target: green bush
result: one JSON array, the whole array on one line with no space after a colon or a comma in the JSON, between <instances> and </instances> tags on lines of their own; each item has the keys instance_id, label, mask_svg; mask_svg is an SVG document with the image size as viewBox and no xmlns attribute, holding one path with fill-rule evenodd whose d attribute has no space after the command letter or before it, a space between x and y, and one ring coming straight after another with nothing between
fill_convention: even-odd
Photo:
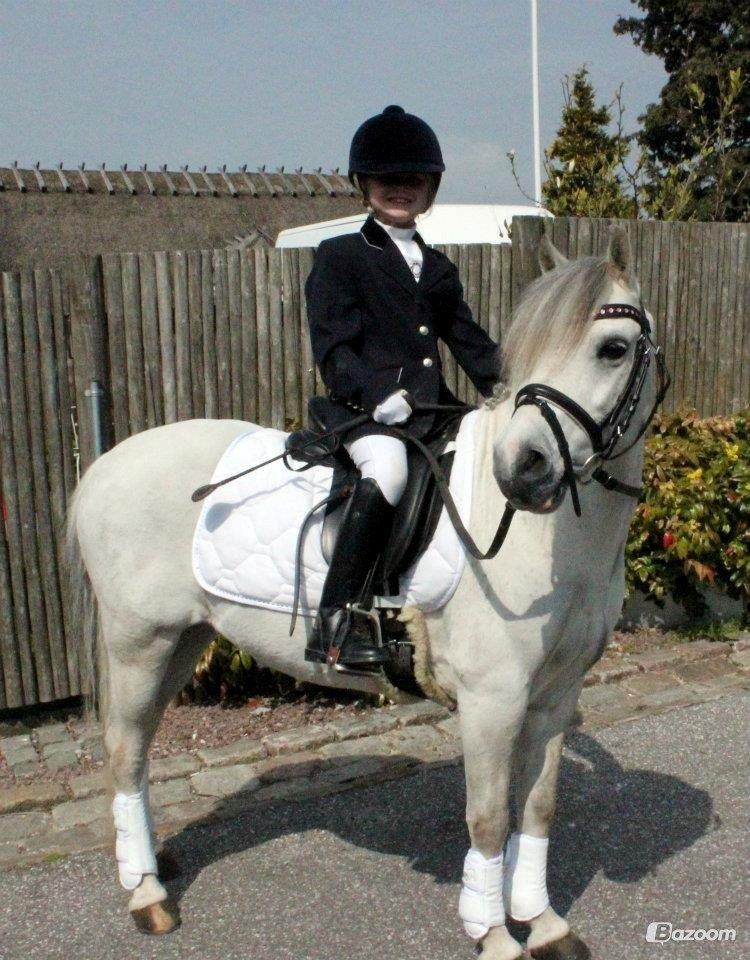
<instances>
[{"instance_id":1,"label":"green bush","mask_svg":"<svg viewBox=\"0 0 750 960\"><path fill-rule=\"evenodd\" d=\"M695 617L705 614L704 588L711 584L734 599L743 598L747 612L750 594L750 410L733 416L702 419L694 412L658 416L646 446L644 473L644 494L638 506L626 548L626 574L629 591L638 590L660 603L670 596Z\"/></svg>"}]
</instances>

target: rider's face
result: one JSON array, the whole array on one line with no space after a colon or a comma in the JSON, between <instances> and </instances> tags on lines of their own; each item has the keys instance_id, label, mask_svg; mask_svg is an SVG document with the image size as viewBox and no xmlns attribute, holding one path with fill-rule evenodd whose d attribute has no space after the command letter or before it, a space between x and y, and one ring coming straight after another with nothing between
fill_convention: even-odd
<instances>
[{"instance_id":1,"label":"rider's face","mask_svg":"<svg viewBox=\"0 0 750 960\"><path fill-rule=\"evenodd\" d=\"M396 227L409 227L414 226L416 216L426 210L430 204L430 179L426 174L391 174L366 177L368 200L376 218L382 222Z\"/></svg>"}]
</instances>

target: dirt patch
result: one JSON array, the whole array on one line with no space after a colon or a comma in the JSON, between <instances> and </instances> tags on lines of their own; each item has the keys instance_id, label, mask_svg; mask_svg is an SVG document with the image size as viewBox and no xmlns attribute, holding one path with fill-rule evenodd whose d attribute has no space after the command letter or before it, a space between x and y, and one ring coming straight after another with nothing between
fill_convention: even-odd
<instances>
[{"instance_id":1,"label":"dirt patch","mask_svg":"<svg viewBox=\"0 0 750 960\"><path fill-rule=\"evenodd\" d=\"M374 699L344 691L323 691L318 688L281 695L268 695L228 701L224 703L212 702L167 707L149 754L152 759L167 757L208 747L221 746L242 739L255 739L284 730L318 724L344 717L355 717L378 708ZM49 772L42 763L34 773L16 778L0 754L0 789L23 783L45 781L66 783L73 777L103 769L104 763L96 746L84 747L77 767ZM86 736L81 710L58 711L25 717L16 724L4 724L4 736L35 731L44 726L64 722L73 740Z\"/></svg>"}]
</instances>

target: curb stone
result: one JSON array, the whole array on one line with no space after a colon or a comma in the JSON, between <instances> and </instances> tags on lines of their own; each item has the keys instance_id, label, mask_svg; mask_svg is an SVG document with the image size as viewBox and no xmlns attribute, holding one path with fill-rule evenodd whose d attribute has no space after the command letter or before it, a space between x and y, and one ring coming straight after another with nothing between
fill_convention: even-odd
<instances>
[{"instance_id":1,"label":"curb stone","mask_svg":"<svg viewBox=\"0 0 750 960\"><path fill-rule=\"evenodd\" d=\"M264 804L316 796L408 775L423 764L452 764L460 761L459 716L432 702L414 702L387 708L353 720L349 718L272 734L263 738L212 748L204 748L150 762L151 804L160 835L166 835L196 823L230 817ZM739 689L750 689L750 643L742 636L730 643L702 640L616 659L608 657L591 668L581 695L575 724L590 730L716 698ZM108 845L111 841L111 780L106 770L71 778L67 785L40 781L0 789L0 868L29 865ZM16 724L3 728L12 734L0 739L0 753L28 765L25 755L33 750L35 769L78 745L62 725L54 725L48 733L28 731ZM95 742L99 733L87 729L87 742Z\"/></svg>"}]
</instances>

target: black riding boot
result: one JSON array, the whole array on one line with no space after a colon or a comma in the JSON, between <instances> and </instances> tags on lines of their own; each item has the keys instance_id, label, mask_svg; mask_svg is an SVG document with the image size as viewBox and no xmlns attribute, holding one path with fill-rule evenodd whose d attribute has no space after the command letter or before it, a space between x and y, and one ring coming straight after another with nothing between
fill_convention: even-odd
<instances>
[{"instance_id":1,"label":"black riding boot","mask_svg":"<svg viewBox=\"0 0 750 960\"><path fill-rule=\"evenodd\" d=\"M346 605L359 599L365 583L387 540L394 509L384 497L377 483L371 477L356 481L335 545L328 574L322 592L319 612L305 652L306 660L366 669L376 667L386 660L383 650L369 639L359 635L351 635L353 616Z\"/></svg>"}]
</instances>

